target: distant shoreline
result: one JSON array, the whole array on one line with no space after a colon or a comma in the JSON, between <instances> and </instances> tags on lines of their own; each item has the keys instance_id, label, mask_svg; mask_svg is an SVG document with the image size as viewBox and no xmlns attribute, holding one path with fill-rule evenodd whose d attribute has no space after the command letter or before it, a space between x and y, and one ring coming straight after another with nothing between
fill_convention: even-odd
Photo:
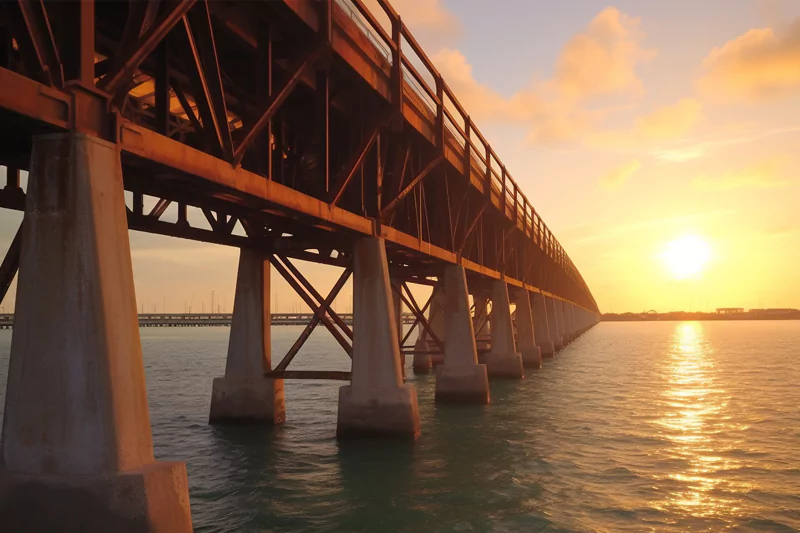
<instances>
[{"instance_id":1,"label":"distant shoreline","mask_svg":"<svg viewBox=\"0 0 800 533\"><path fill-rule=\"evenodd\" d=\"M717 313L691 312L649 313L606 313L601 316L601 321L608 322L639 322L662 321L686 321L690 320L701 321L727 321L778 320L800 320L800 310L792 310L784 312L771 312Z\"/></svg>"}]
</instances>

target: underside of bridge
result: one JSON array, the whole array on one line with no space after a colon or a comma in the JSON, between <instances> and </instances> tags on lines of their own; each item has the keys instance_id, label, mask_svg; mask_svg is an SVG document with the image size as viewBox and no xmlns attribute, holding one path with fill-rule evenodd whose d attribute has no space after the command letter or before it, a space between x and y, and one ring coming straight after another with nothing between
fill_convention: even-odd
<instances>
[{"instance_id":1,"label":"underside of bridge","mask_svg":"<svg viewBox=\"0 0 800 533\"><path fill-rule=\"evenodd\" d=\"M373 14L359 0L203 1L57 2L21 0L0 4L0 161L6 173L0 207L25 211L23 222L0 268L0 302L20 270L0 470L0 521L31 532L54 523L82 530L81 513L102 514L100 530L181 531L191 530L184 465L153 461L127 229L238 247L241 252L226 374L214 381L210 422L278 423L284 420L283 378L349 379L340 395L338 436L385 435L416 437L420 434L415 389L403 383L404 355L413 355L415 372L437 371L436 399L441 402L488 403L488 378L520 378L597 322L598 307L581 275L391 6L383 0ZM315 313L295 344L274 366L270 346L270 269L274 267ZM352 373L292 372L287 368L315 327L322 324L352 359ZM326 296L309 283L296 260L339 266L342 276ZM333 300L351 276L354 288L352 328L331 308ZM408 284L433 286L428 302L417 302ZM416 319L406 335L398 322L404 305ZM22 188L22 171L29 171L27 189Z\"/></svg>"}]
</instances>

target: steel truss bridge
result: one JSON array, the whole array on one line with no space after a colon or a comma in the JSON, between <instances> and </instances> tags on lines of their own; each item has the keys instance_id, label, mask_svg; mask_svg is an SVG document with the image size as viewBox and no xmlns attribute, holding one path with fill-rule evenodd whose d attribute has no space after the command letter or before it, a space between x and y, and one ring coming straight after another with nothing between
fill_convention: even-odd
<instances>
[{"instance_id":1,"label":"steel truss bridge","mask_svg":"<svg viewBox=\"0 0 800 533\"><path fill-rule=\"evenodd\" d=\"M403 383L401 353L421 358L442 355L443 371L437 370L436 401L489 402L488 376L522 378L523 357L552 353L597 323L598 306L580 273L400 17L386 0L372 12L359 0L278 0L259 2L196 0L131 0L125 2L10 0L0 3L0 165L5 166L5 182L0 178L0 207L26 213L0 268L0 304L20 271L0 465L0 522L28 531L70 527L63 521L79 515L86 500L112 511L99 531L120 530L116 513L139 515L151 499L163 501L139 531L190 531L184 464L153 461L127 229L241 248L239 271L225 378L214 379L210 422L238 417L275 424L284 420L283 378L350 379L340 391L337 434L420 435L415 391ZM313 311L304 330L287 354L273 367L269 350L269 268L274 268ZM352 360L353 373L286 370L313 330L322 323ZM305 277L297 260L341 267L341 276L325 296ZM343 319L331 304L352 275L354 290L353 321ZM52 492L48 475L92 496L70 505L67 492ZM411 331L399 338L402 303L414 315ZM416 302L411 283L433 286L428 302ZM129 480L143 481L144 490L128 491ZM146 492L166 481L172 483L156 496ZM138 507L120 511L115 506L130 499ZM23 498L3 507L8 493ZM268 406L247 403L268 397ZM23 171L31 172L25 189Z\"/></svg>"}]
</instances>

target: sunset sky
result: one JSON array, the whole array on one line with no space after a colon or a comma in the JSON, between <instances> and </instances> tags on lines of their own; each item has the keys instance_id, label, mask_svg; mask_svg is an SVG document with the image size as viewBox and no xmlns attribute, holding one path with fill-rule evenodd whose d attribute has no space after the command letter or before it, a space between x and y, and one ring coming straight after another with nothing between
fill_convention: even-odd
<instances>
[{"instance_id":1,"label":"sunset sky","mask_svg":"<svg viewBox=\"0 0 800 533\"><path fill-rule=\"evenodd\" d=\"M568 1L394 0L393 5L426 50L514 177L580 269L603 311L693 310L721 307L800 307L800 2L791 0L626 2ZM147 308L180 312L188 299L209 306L211 289L231 309L238 251L223 247L131 233L138 298ZM0 250L6 250L21 215L0 210ZM275 284L279 312L297 307L300 299L284 284ZM679 253L678 261L701 262L685 271L675 265L674 242L702 244ZM312 277L324 285L332 284L335 273L318 269ZM341 298L336 307L345 312L349 305ZM13 306L13 293L3 306Z\"/></svg>"}]
</instances>

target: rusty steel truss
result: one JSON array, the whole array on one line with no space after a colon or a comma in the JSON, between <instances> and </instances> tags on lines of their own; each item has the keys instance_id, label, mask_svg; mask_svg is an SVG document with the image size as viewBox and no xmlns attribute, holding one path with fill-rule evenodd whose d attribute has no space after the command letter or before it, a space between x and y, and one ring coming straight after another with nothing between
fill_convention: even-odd
<instances>
[{"instance_id":1,"label":"rusty steel truss","mask_svg":"<svg viewBox=\"0 0 800 533\"><path fill-rule=\"evenodd\" d=\"M314 312L314 320L274 372L283 372L312 330L321 323L350 354L352 333L329 305L351 273L351 244L361 235L384 236L395 289L425 329L431 329L405 283L434 284L445 263L460 263L468 270L470 291L483 291L487 280L504 278L511 285L561 298L597 313L597 305L581 275L395 11L386 0L378 0L381 11L373 14L358 0L277 0L268 2L132 0L128 2L20 0L0 3L0 164L7 166L7 182L0 192L0 207L23 210L25 198L19 172L28 168L34 135L73 130L114 142L120 148L125 188L132 194L127 219L134 230L263 251ZM298 272L293 259L340 266L346 270L325 299ZM17 270L19 237L0 266L0 301Z\"/></svg>"}]
</instances>

